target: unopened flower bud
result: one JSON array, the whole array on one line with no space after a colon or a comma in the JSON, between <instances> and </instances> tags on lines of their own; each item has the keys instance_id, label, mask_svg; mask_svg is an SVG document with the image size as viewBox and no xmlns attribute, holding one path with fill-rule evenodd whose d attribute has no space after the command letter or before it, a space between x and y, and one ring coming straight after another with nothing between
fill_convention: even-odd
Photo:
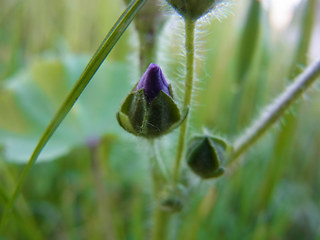
<instances>
[{"instance_id":1,"label":"unopened flower bud","mask_svg":"<svg viewBox=\"0 0 320 240\"><path fill-rule=\"evenodd\" d=\"M167 0L168 3L183 17L194 21L201 17L205 15L209 12L214 8L217 1L218 0Z\"/></svg>"},{"instance_id":2,"label":"unopened flower bud","mask_svg":"<svg viewBox=\"0 0 320 240\"><path fill-rule=\"evenodd\" d=\"M178 187L166 186L167 187L163 188L158 197L158 203L160 208L165 211L170 212L178 212L182 210L184 203L183 204L184 195L182 189Z\"/></svg>"},{"instance_id":3,"label":"unopened flower bud","mask_svg":"<svg viewBox=\"0 0 320 240\"><path fill-rule=\"evenodd\" d=\"M187 162L192 171L199 176L204 179L213 178L221 176L225 172L221 165L224 160L227 146L225 142L219 138L206 136L201 136L195 137L190 141L188 146L186 158L187 158Z\"/></svg>"},{"instance_id":4,"label":"unopened flower bud","mask_svg":"<svg viewBox=\"0 0 320 240\"><path fill-rule=\"evenodd\" d=\"M183 206L182 201L180 199L172 197L173 198L167 198L162 200L160 204L160 207L164 210L170 212L178 212L182 210Z\"/></svg>"},{"instance_id":5,"label":"unopened flower bud","mask_svg":"<svg viewBox=\"0 0 320 240\"><path fill-rule=\"evenodd\" d=\"M117 119L120 125L126 130L134 135L149 138L158 137L171 131L182 123L186 116L187 112L186 110L182 116L177 105L173 99L173 95L171 87L167 82L160 67L155 64L150 64L150 65L134 89L127 97L117 115Z\"/></svg>"}]
</instances>

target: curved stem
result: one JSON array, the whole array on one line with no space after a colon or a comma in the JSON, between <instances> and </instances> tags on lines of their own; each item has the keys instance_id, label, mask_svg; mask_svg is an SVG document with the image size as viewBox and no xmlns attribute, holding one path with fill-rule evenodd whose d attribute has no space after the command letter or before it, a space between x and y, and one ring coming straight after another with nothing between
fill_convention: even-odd
<instances>
[{"instance_id":1,"label":"curved stem","mask_svg":"<svg viewBox=\"0 0 320 240\"><path fill-rule=\"evenodd\" d=\"M27 176L38 157L41 151L70 110L89 82L104 60L108 55L119 39L131 22L139 10L147 0L137 0L131 2L127 8L122 14L101 44L100 46L91 59L73 88L45 130L31 156L26 166L24 167L14 191L7 204L0 223L0 233L15 201L19 194L23 184Z\"/></svg>"},{"instance_id":2,"label":"curved stem","mask_svg":"<svg viewBox=\"0 0 320 240\"><path fill-rule=\"evenodd\" d=\"M274 102L265 108L262 114L247 130L244 134L239 137L234 141L233 148L228 164L229 165L239 157L243 153L249 148L271 127L285 112L311 85L318 78L320 74L320 58L315 63L310 66L300 75L296 79L278 98L276 98Z\"/></svg>"},{"instance_id":3,"label":"curved stem","mask_svg":"<svg viewBox=\"0 0 320 240\"><path fill-rule=\"evenodd\" d=\"M185 109L190 106L192 94L193 87L194 69L194 36L195 22L191 20L185 19L185 34L186 62L186 70L185 91L183 109ZM186 135L187 132L188 116L187 117L181 126L177 151L173 175L174 184L178 181L181 162L183 155L184 148ZM189 114L190 116L190 111Z\"/></svg>"}]
</instances>

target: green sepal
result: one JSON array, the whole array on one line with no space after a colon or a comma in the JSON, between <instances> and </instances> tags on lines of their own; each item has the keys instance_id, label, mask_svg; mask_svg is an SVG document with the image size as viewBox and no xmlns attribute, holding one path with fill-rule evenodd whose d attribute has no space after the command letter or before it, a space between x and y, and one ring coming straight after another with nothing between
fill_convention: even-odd
<instances>
[{"instance_id":1,"label":"green sepal","mask_svg":"<svg viewBox=\"0 0 320 240\"><path fill-rule=\"evenodd\" d=\"M208 137L209 141L210 141L211 145L212 146L214 147L220 161L221 162L223 162L224 161L226 156L226 152L228 148L226 141L220 138L211 136L212 137Z\"/></svg>"},{"instance_id":2,"label":"green sepal","mask_svg":"<svg viewBox=\"0 0 320 240\"><path fill-rule=\"evenodd\" d=\"M135 87L127 97L121 107L120 112L117 113L117 119L121 127L127 131L137 136L148 138L153 138L161 136L168 133L180 125L185 119L188 113L189 109L185 109L181 114L179 109L173 98L162 91L148 104L144 92L144 88L134 92ZM169 86L169 92L172 94L171 86Z\"/></svg>"},{"instance_id":3,"label":"green sepal","mask_svg":"<svg viewBox=\"0 0 320 240\"><path fill-rule=\"evenodd\" d=\"M138 135L143 132L146 124L147 112L147 102L144 93L144 88L140 90L133 93L132 101L131 99L129 108L128 108L126 113L133 127L137 134Z\"/></svg>"},{"instance_id":4,"label":"green sepal","mask_svg":"<svg viewBox=\"0 0 320 240\"><path fill-rule=\"evenodd\" d=\"M173 85L169 84L169 92L172 99L174 99L174 96L172 86Z\"/></svg>"},{"instance_id":5,"label":"green sepal","mask_svg":"<svg viewBox=\"0 0 320 240\"><path fill-rule=\"evenodd\" d=\"M142 88L141 90L134 92L130 93L125 100L121 107L120 112L117 113L117 119L121 127L122 127L129 132L135 135L139 136L143 129L145 124L145 120L147 112L147 103L144 95L144 91Z\"/></svg>"},{"instance_id":6,"label":"green sepal","mask_svg":"<svg viewBox=\"0 0 320 240\"><path fill-rule=\"evenodd\" d=\"M123 128L127 131L133 134L135 134L135 130L134 130L128 117L128 116L121 112L118 112L116 116L118 121L118 122L122 128Z\"/></svg>"},{"instance_id":7,"label":"green sepal","mask_svg":"<svg viewBox=\"0 0 320 240\"><path fill-rule=\"evenodd\" d=\"M146 137L156 137L164 134L171 130L171 126L180 121L181 117L180 111L177 105L172 98L162 91L160 91L159 95L151 101L148 111L148 115L147 124L145 127L146 133Z\"/></svg>"},{"instance_id":8,"label":"green sepal","mask_svg":"<svg viewBox=\"0 0 320 240\"><path fill-rule=\"evenodd\" d=\"M183 110L182 111L181 116L179 121L175 123L170 127L169 131L171 131L178 127L183 123L187 116L189 112L189 107L187 107Z\"/></svg>"},{"instance_id":9,"label":"green sepal","mask_svg":"<svg viewBox=\"0 0 320 240\"><path fill-rule=\"evenodd\" d=\"M215 178L220 176L224 173L224 169L221 165L224 160L227 147L227 144L222 139L205 135L206 136L201 136L195 137L190 141L188 146L186 158L187 158L187 162L192 171L199 176L204 179Z\"/></svg>"}]
</instances>

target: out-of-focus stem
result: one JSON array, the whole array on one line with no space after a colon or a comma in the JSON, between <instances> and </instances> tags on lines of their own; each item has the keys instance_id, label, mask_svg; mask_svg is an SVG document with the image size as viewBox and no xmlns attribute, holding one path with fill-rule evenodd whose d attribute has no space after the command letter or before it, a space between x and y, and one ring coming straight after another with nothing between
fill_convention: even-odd
<instances>
[{"instance_id":1,"label":"out-of-focus stem","mask_svg":"<svg viewBox=\"0 0 320 240\"><path fill-rule=\"evenodd\" d=\"M274 102L265 108L260 117L247 129L245 133L236 139L233 145L233 150L229 159L228 166L256 142L285 112L289 108L307 89L320 75L320 58L315 63L310 66L300 75L297 78L278 98L276 98Z\"/></svg>"},{"instance_id":2,"label":"out-of-focus stem","mask_svg":"<svg viewBox=\"0 0 320 240\"><path fill-rule=\"evenodd\" d=\"M150 145L151 143L153 153L153 157L157 165L157 167L156 168L161 172L163 180L167 183L169 183L170 179L169 178L169 172L167 168L160 155L158 146L157 145L155 141L157 140L150 140Z\"/></svg>"},{"instance_id":3,"label":"out-of-focus stem","mask_svg":"<svg viewBox=\"0 0 320 240\"><path fill-rule=\"evenodd\" d=\"M292 159L290 156L293 142L295 137L298 120L292 112L289 111L284 114L283 119L285 123L281 127L281 129L275 138L274 149L264 176L264 180L260 188L259 197L257 203L257 211L263 211L269 203L273 195L275 189L286 169L286 167ZM308 61L308 49L309 51L314 26L317 0L307 0L304 4L302 21L300 26L296 48L295 57L293 58L292 65L290 69L289 76L293 78L297 76L304 70L296 66L306 66ZM294 109L299 114L300 107L298 106Z\"/></svg>"},{"instance_id":4,"label":"out-of-focus stem","mask_svg":"<svg viewBox=\"0 0 320 240\"><path fill-rule=\"evenodd\" d=\"M103 178L103 174L101 170L101 161L99 151L99 142L101 142L97 139L90 142L89 147L91 159L91 167L95 192L96 192L98 215L98 221L99 225L98 234L101 238L105 239L109 239L111 240L116 239L112 224L110 207L109 206L107 193L105 187Z\"/></svg>"},{"instance_id":5,"label":"out-of-focus stem","mask_svg":"<svg viewBox=\"0 0 320 240\"><path fill-rule=\"evenodd\" d=\"M154 34L150 33L149 35L141 33L139 35L139 42L140 40L139 49L140 71L140 75L144 75L143 74L149 65L151 63L155 61L155 48L156 42Z\"/></svg>"},{"instance_id":6,"label":"out-of-focus stem","mask_svg":"<svg viewBox=\"0 0 320 240\"><path fill-rule=\"evenodd\" d=\"M194 73L194 36L195 22L191 20L185 19L185 35L186 63L186 70L185 91L183 109L189 108L191 102L193 85ZM189 117L187 116L180 129L179 139L173 174L173 179L176 184L179 178L179 172L184 150L185 140L187 131L188 119Z\"/></svg>"},{"instance_id":7,"label":"out-of-focus stem","mask_svg":"<svg viewBox=\"0 0 320 240\"><path fill-rule=\"evenodd\" d=\"M295 77L303 71L296 65L302 66L306 66L308 61L308 54L308 50L310 46L311 42L312 35L314 27L314 23L316 18L317 8L317 1L315 0L306 0L305 3L303 15L298 36L299 36L296 46L297 46L297 50L293 59L292 65L290 71L290 77Z\"/></svg>"},{"instance_id":8,"label":"out-of-focus stem","mask_svg":"<svg viewBox=\"0 0 320 240\"><path fill-rule=\"evenodd\" d=\"M135 28L136 28L139 40L139 66L141 76L145 71L151 62L156 62L156 53L157 41L161 32L163 26L165 22L168 17L164 13L164 9L160 7L161 3L161 0L148 0L142 9L137 15L134 20ZM129 5L130 0L123 0Z\"/></svg>"},{"instance_id":9,"label":"out-of-focus stem","mask_svg":"<svg viewBox=\"0 0 320 240\"><path fill-rule=\"evenodd\" d=\"M240 39L238 50L239 51L238 56L237 63L235 71L236 75L236 92L233 101L232 106L232 110L230 120L229 132L232 133L236 132L238 126L241 113L241 108L244 95L245 84L247 80L249 71L250 71L259 41L259 37L261 6L261 2L253 0L250 4L247 15L244 25L244 29L241 34Z\"/></svg>"},{"instance_id":10,"label":"out-of-focus stem","mask_svg":"<svg viewBox=\"0 0 320 240\"><path fill-rule=\"evenodd\" d=\"M159 208L156 208L154 211L154 219L152 231L152 235L151 239L154 240L163 240L167 239L168 230L168 226L170 221L171 213L169 212L167 212Z\"/></svg>"},{"instance_id":11,"label":"out-of-focus stem","mask_svg":"<svg viewBox=\"0 0 320 240\"><path fill-rule=\"evenodd\" d=\"M152 152L151 153L151 159L150 157L151 162L150 164L152 169L153 191L153 196L155 201L157 202L159 194L166 184L167 184L166 177L161 170L161 166L159 164L159 159L157 160L158 157L155 143L154 141L156 140L150 140L149 143L150 143ZM154 240L165 240L167 236L167 231L168 225L170 221L171 214L168 212L163 211L159 206L154 207L153 216L153 224L151 234L151 239Z\"/></svg>"}]
</instances>

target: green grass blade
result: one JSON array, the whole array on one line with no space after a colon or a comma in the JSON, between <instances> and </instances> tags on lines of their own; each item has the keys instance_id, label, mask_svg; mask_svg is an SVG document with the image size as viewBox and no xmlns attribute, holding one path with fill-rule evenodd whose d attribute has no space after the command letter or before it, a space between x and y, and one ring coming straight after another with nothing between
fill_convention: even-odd
<instances>
[{"instance_id":1,"label":"green grass blade","mask_svg":"<svg viewBox=\"0 0 320 240\"><path fill-rule=\"evenodd\" d=\"M241 87L245 81L253 61L254 56L256 51L256 47L259 41L260 27L261 3L258 1L252 1L249 7L246 20L245 19L244 29L240 37L239 50L236 69L235 68L236 73L236 77L237 87Z\"/></svg>"},{"instance_id":2,"label":"green grass blade","mask_svg":"<svg viewBox=\"0 0 320 240\"><path fill-rule=\"evenodd\" d=\"M317 13L316 9L317 1L315 0L309 0L305 2L304 10L301 25L299 31L297 46L296 52L294 57L293 60L290 73L290 77L295 77L302 72L302 71L301 67L305 67L307 65L308 61L308 51L310 47L313 31L316 19L316 13Z\"/></svg>"},{"instance_id":3,"label":"green grass blade","mask_svg":"<svg viewBox=\"0 0 320 240\"><path fill-rule=\"evenodd\" d=\"M272 197L274 190L284 173L289 163L292 159L292 145L297 136L297 119L296 115L289 111L283 117L285 124L281 125L281 129L277 135L275 142L274 153L271 159L266 172L259 196L260 196L258 203L258 210L262 210L266 208ZM316 0L308 0L305 4L302 19L295 56L292 63L291 70L289 74L290 78L298 75L303 70L297 67L297 63L300 67L307 65L307 58L312 36L314 26L316 10ZM293 111L297 111L299 117L299 106Z\"/></svg>"},{"instance_id":4,"label":"green grass blade","mask_svg":"<svg viewBox=\"0 0 320 240\"><path fill-rule=\"evenodd\" d=\"M38 157L41 151L68 113L91 79L110 52L133 19L139 10L147 0L136 0L131 2L109 32L89 62L71 91L49 124L41 137L28 162L23 170L13 193L8 202L2 216L0 224L0 233L1 233L7 218L19 194L23 184L27 176Z\"/></svg>"},{"instance_id":5,"label":"green grass blade","mask_svg":"<svg viewBox=\"0 0 320 240\"><path fill-rule=\"evenodd\" d=\"M239 117L240 119L243 97L244 99L245 84L248 78L248 74L253 63L254 57L257 50L257 46L259 43L260 27L261 3L258 1L252 1L249 7L243 30L240 37L239 50L237 58L237 64L235 68L236 77L235 81L237 90L233 100L232 112L229 130L232 135L236 131L239 124Z\"/></svg>"}]
</instances>

